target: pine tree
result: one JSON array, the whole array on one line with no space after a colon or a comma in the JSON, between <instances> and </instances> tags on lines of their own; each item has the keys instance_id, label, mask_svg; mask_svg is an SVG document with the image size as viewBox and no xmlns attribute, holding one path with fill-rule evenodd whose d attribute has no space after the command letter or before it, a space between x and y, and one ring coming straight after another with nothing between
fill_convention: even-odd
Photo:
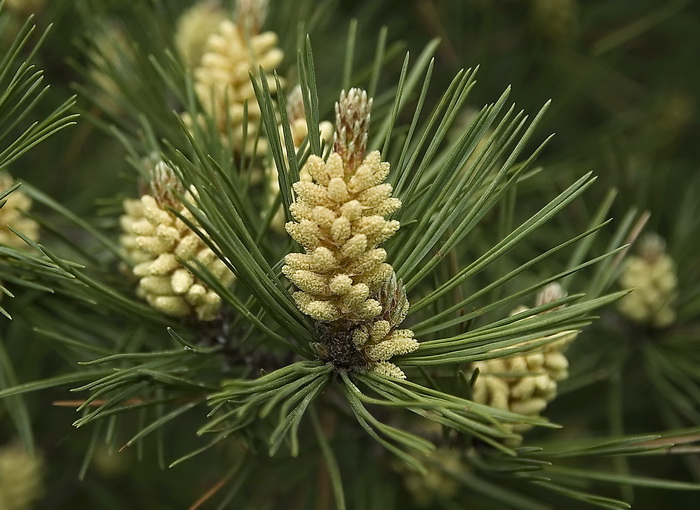
<instances>
[{"instance_id":1,"label":"pine tree","mask_svg":"<svg viewBox=\"0 0 700 510\"><path fill-rule=\"evenodd\" d=\"M0 481L0 506L75 508L427 508L652 508L673 489L680 509L700 489L697 450L700 359L698 352L697 178L688 177L671 151L693 118L690 98L669 92L642 114L655 120L632 132L642 113L619 107L620 93L637 90L608 59L650 26L694 13L681 2L653 11L597 39L588 55L580 49L597 16L620 21L622 10L569 1L417 3L360 3L348 24L345 4L254 0L151 3L83 0L69 3L7 2L0 10L0 249L0 289L4 316L0 331L0 467L14 478ZM513 50L512 89L494 71L503 61L496 44L461 47L466 19ZM634 148L607 171L600 148L624 136ZM609 123L591 128L575 112L588 101L608 108ZM686 198L667 204L659 197L667 178ZM416 30L377 26L398 13ZM621 87L580 86L596 74ZM640 160L678 169L659 176ZM46 68L53 85L49 91L35 65ZM483 67L467 69L477 50ZM620 60L636 70L635 54ZM563 143L545 135L562 129ZM533 80L528 66L543 66Z\"/></svg>"}]
</instances>

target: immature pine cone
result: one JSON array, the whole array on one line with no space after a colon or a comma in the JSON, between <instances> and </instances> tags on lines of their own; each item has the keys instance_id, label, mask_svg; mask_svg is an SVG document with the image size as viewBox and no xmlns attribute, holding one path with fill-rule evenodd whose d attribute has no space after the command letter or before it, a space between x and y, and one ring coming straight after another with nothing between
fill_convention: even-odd
<instances>
[{"instance_id":1,"label":"immature pine cone","mask_svg":"<svg viewBox=\"0 0 700 510\"><path fill-rule=\"evenodd\" d=\"M168 182L176 185L176 179L165 163L159 162L155 167L154 183L151 194L145 194L138 200L125 200L124 205L126 213L120 219L123 234L120 239L127 258L134 264L133 273L139 280L137 294L148 302L154 308L168 315L177 316L195 315L200 321L214 320L221 303L220 297L189 271L180 261L193 258L204 264L225 286L232 282L233 274L196 233L166 208L176 209L184 217L193 222L193 217L187 208L177 201L168 186ZM185 196L192 203L193 196L188 192Z\"/></svg>"},{"instance_id":2,"label":"immature pine cone","mask_svg":"<svg viewBox=\"0 0 700 510\"><path fill-rule=\"evenodd\" d=\"M626 316L637 323L648 324L660 328L669 326L675 319L676 315L672 305L677 295L677 279L675 265L672 258L665 251L665 243L662 238L655 234L647 234L640 242L639 256L628 256L619 281L621 286L625 288L633 288L632 292L624 296L618 303L618 309Z\"/></svg>"}]
</instances>

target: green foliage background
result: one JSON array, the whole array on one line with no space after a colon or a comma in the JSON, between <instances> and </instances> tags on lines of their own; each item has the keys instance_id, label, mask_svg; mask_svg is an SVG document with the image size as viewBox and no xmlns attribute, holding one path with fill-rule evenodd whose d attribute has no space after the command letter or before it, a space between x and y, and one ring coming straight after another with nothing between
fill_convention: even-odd
<instances>
[{"instance_id":1,"label":"green foliage background","mask_svg":"<svg viewBox=\"0 0 700 510\"><path fill-rule=\"evenodd\" d=\"M545 428L528 433L528 446L563 441L560 451L586 448L588 438L689 429L682 437L689 455L590 458L587 469L616 473L621 479L597 486L601 495L623 499L639 509L693 508L699 494L623 483L628 474L690 483L700 481L697 443L700 421L700 219L698 208L700 147L695 141L698 125L700 3L690 0L672 2L611 0L552 1L554 15L537 17L534 0L390 1L379 2L301 2L296 14L311 34L321 113L330 120L332 104L343 86L347 33L356 30L353 76L368 79L381 27L387 26L387 61L377 85L376 119L388 118L405 50L410 52L413 65L433 38L440 38L424 109L430 112L459 69L481 65L468 104L476 109L498 100L506 86L513 85L510 99L533 116L549 98L553 101L523 153L529 156L550 133L557 133L535 161L539 171L520 184L510 220L517 226L590 170L599 177L582 197L486 271L477 283L485 284L611 216L613 223L594 238L591 254L610 252L627 240L627 232L646 210L651 214L645 228L665 236L679 273L678 322L670 329L658 331L637 326L623 319L611 304L595 313L601 317L584 331L569 352L571 375L545 413L551 421L565 426L560 436ZM98 269L115 262L105 245L51 205L54 200L112 241L117 237L121 197L134 195L136 174L125 158L125 147L105 128L112 120L82 93L95 90L88 78L95 34L119 24L148 52L171 39L175 20L188 1L85 0L73 2L54 1L36 15L35 42L40 32L53 25L34 61L51 87L33 110L33 119L43 120L77 91L78 124L53 135L9 166L12 174L51 199L36 200L33 214L45 220L43 243L67 259L91 260ZM0 444L16 439L18 430L40 451L46 462L46 492L36 508L186 508L229 472L247 463L235 444L223 445L170 469L159 466L201 445L191 440L199 423L186 415L157 442L145 441L118 454L103 442L105 432L124 444L141 425L136 417L126 417L115 430L89 433L70 424L79 417L72 408L53 406L54 401L72 398L67 388L89 383L89 378L74 379L63 386L8 399L0 412ZM86 303L46 301L43 290L11 288L17 297L1 302L15 320L2 322L2 388L72 372L75 368L76 347L98 338L117 340L125 323L106 310L85 321ZM311 434L297 464L285 455L262 460L242 482L250 489L249 509L288 507L287 486L300 488L311 508L333 508L332 487L319 463L324 445L315 445ZM373 508L412 508L399 475L372 465L377 445L352 429L334 442L343 477L359 501L372 501ZM521 508L514 499L533 495L531 482L508 480L508 497L488 497L501 490L496 476L483 491L470 491L471 508ZM502 213L490 212L459 257L474 260L502 237ZM288 10L272 0L268 25L292 46L298 29L290 20ZM5 12L0 48L8 47L25 16ZM606 278L592 270L575 276L577 284L597 296L607 289L594 287ZM418 100L419 84L398 116L396 132L405 133ZM517 279L503 296L535 283L552 274L542 271ZM163 318L149 316L135 331L146 336L163 329ZM552 495L551 508L590 508ZM294 73L296 54L288 50L283 67ZM609 212L593 222L603 203L615 193ZM437 502L435 508L461 508L460 502ZM16 424L32 422L33 440ZM89 360L111 352L102 343ZM607 265L606 288L614 279L614 266ZM570 254L552 257L563 268ZM144 345L145 338L134 338L134 345ZM271 245L286 243L282 238L273 238ZM163 350L173 347L161 338ZM30 267L24 275L41 273ZM365 455L354 455L359 445Z\"/></svg>"}]
</instances>

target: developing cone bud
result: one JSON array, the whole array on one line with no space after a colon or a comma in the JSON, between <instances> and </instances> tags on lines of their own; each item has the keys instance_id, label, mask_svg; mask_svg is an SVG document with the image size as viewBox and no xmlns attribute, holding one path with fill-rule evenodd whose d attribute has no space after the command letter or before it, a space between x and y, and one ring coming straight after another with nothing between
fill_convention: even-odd
<instances>
[{"instance_id":1,"label":"developing cone bud","mask_svg":"<svg viewBox=\"0 0 700 510\"><path fill-rule=\"evenodd\" d=\"M262 26L267 16L268 8L268 0L237 0L235 5L234 14L234 18L237 24L245 30L251 35L255 35L259 33Z\"/></svg>"},{"instance_id":2,"label":"developing cone bud","mask_svg":"<svg viewBox=\"0 0 700 510\"><path fill-rule=\"evenodd\" d=\"M665 242L661 237L655 234L648 234L640 240L638 256L634 255L627 257L619 282L622 287L633 289L631 293L624 296L618 303L618 308L623 315L636 322L662 328L672 324L676 316L673 303L677 295L677 278L675 265L672 258L665 252Z\"/></svg>"},{"instance_id":3,"label":"developing cone bud","mask_svg":"<svg viewBox=\"0 0 700 510\"><path fill-rule=\"evenodd\" d=\"M336 120L335 129L334 152L341 156L346 174L352 174L365 157L370 121L370 115L372 103L372 99L367 97L366 91L352 87L347 94L342 90L339 101L335 105Z\"/></svg>"},{"instance_id":4,"label":"developing cone bud","mask_svg":"<svg viewBox=\"0 0 700 510\"><path fill-rule=\"evenodd\" d=\"M159 206L163 208L169 207L174 208L180 206L180 202L176 195L178 193L183 193L184 189L181 183L170 166L162 161L157 161L151 168L149 173L151 178L150 183L151 193L158 203Z\"/></svg>"}]
</instances>

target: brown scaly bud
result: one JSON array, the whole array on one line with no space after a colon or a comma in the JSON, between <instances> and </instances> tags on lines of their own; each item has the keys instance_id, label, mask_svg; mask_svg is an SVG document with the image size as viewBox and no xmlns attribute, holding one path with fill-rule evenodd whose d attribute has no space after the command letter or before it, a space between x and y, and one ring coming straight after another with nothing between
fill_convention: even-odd
<instances>
[{"instance_id":1,"label":"brown scaly bud","mask_svg":"<svg viewBox=\"0 0 700 510\"><path fill-rule=\"evenodd\" d=\"M184 193L184 188L171 167L162 161L158 161L149 169L150 179L150 188L151 194L156 200L161 207L169 207L174 208L182 204L176 195Z\"/></svg>"},{"instance_id":2,"label":"brown scaly bud","mask_svg":"<svg viewBox=\"0 0 700 510\"><path fill-rule=\"evenodd\" d=\"M666 253L666 242L662 237L655 233L646 233L640 241L638 252L640 256L649 262L653 262Z\"/></svg>"},{"instance_id":3,"label":"brown scaly bud","mask_svg":"<svg viewBox=\"0 0 700 510\"><path fill-rule=\"evenodd\" d=\"M338 153L343 161L346 176L351 175L364 159L367 146L367 142L370 123L370 116L372 104L372 99L367 97L366 91L353 87L349 92L341 91L340 99L335 105L336 120L335 129L334 152Z\"/></svg>"},{"instance_id":4,"label":"brown scaly bud","mask_svg":"<svg viewBox=\"0 0 700 510\"><path fill-rule=\"evenodd\" d=\"M556 301L562 299L567 296L567 292L563 288L558 282L555 282L547 285L538 292L535 302L535 306L539 307ZM554 309L560 309L560 307Z\"/></svg>"},{"instance_id":5,"label":"brown scaly bud","mask_svg":"<svg viewBox=\"0 0 700 510\"><path fill-rule=\"evenodd\" d=\"M365 355L364 351L356 347L353 342L353 334L355 330L355 324L350 321L344 321L325 322L321 322L317 324L320 341L311 345L321 360L331 363L338 368L349 369L364 368L369 365L369 361Z\"/></svg>"},{"instance_id":6,"label":"brown scaly bud","mask_svg":"<svg viewBox=\"0 0 700 510\"><path fill-rule=\"evenodd\" d=\"M237 0L235 5L234 14L234 19L239 26L249 33L250 36L259 34L268 12L268 0Z\"/></svg>"},{"instance_id":7,"label":"brown scaly bud","mask_svg":"<svg viewBox=\"0 0 700 510\"><path fill-rule=\"evenodd\" d=\"M296 120L301 119L305 119L305 110L302 90L300 85L296 85L289 93L286 100L286 111L290 125L293 125Z\"/></svg>"}]
</instances>

